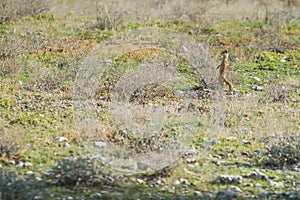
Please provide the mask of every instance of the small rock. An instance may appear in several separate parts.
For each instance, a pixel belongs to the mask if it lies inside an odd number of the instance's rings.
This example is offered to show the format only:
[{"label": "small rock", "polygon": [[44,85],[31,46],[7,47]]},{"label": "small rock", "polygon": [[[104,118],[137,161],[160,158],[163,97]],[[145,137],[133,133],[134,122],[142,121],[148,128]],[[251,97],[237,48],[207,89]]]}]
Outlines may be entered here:
[{"label": "small rock", "polygon": [[70,196],[66,198],[68,199],[66,200],[73,200],[74,198]]},{"label": "small rock", "polygon": [[201,192],[199,191],[194,191],[194,195],[198,197],[201,196]]},{"label": "small rock", "polygon": [[179,52],[187,53],[188,51],[187,47],[183,46],[181,46],[181,49],[180,47]]},{"label": "small rock", "polygon": [[144,162],[138,162],[137,165],[138,169],[142,170],[146,170],[150,168],[152,166],[148,163]]},{"label": "small rock", "polygon": [[272,187],[276,188],[280,188],[284,187],[284,184],[281,182],[279,182],[269,181],[269,185]]},{"label": "small rock", "polygon": [[255,150],[253,153],[254,155],[259,156],[263,156],[268,154],[268,151],[266,150]]},{"label": "small rock", "polygon": [[108,59],[109,60],[102,60],[101,63],[104,64],[112,64],[112,60]]},{"label": "small rock", "polygon": [[47,176],[49,176],[54,174],[54,172],[52,170],[48,170],[43,173]]},{"label": "small rock", "polygon": [[243,178],[241,176],[237,175],[221,175],[217,177],[218,182],[223,184],[232,183],[238,183],[238,184],[242,183]]},{"label": "small rock", "polygon": [[218,160],[213,163],[217,166],[221,166],[223,163],[227,163],[223,160]]},{"label": "small rock", "polygon": [[215,199],[218,200],[233,200],[238,198],[237,194],[235,192],[228,190],[224,190],[226,191],[219,191],[217,194]]},{"label": "small rock", "polygon": [[195,149],[191,149],[185,152],[185,156],[193,156],[198,154],[199,152]]},{"label": "small rock", "polygon": [[161,179],[156,181],[157,186],[158,185],[161,185],[162,186],[166,184],[166,179],[164,178]]},{"label": "small rock", "polygon": [[270,175],[269,178],[269,179],[274,180],[278,179],[278,177],[274,175]]},{"label": "small rock", "polygon": [[226,189],[232,191],[236,193],[242,193],[242,191],[239,187],[235,186],[230,186]]},{"label": "small rock", "polygon": [[31,167],[34,165],[32,163],[28,162],[19,162],[19,165],[18,163],[17,167],[21,167],[26,168]]},{"label": "small rock", "polygon": [[195,158],[187,158],[186,161],[186,163],[191,164],[195,164],[197,162]]},{"label": "small rock", "polygon": [[64,145],[64,147],[69,148],[72,146],[67,142],[65,142]]},{"label": "small rock", "polygon": [[251,88],[255,91],[263,91],[263,87],[255,85],[256,86],[254,86]]},{"label": "small rock", "polygon": [[183,178],[180,178],[179,180],[182,185],[189,185],[190,184],[189,181]]},{"label": "small rock", "polygon": [[13,160],[11,160],[8,162],[12,165],[15,165],[17,163]]},{"label": "small rock", "polygon": [[241,152],[242,157],[243,156],[245,156],[249,157],[249,153],[247,152]]},{"label": "small rock", "polygon": [[180,183],[180,181],[178,180],[176,180],[172,183],[175,185],[179,185]]},{"label": "small rock", "polygon": [[250,178],[258,180],[267,180],[268,178],[266,175],[260,172],[256,171],[252,172],[248,175],[248,178]]},{"label": "small rock", "polygon": [[108,145],[104,142],[100,141],[99,142],[95,142],[94,144],[97,148],[98,147],[102,148],[107,146]]},{"label": "small rock", "polygon": [[32,171],[28,171],[27,170],[26,175],[33,175],[35,173]]},{"label": "small rock", "polygon": [[284,58],[280,59],[280,62],[286,62],[287,61],[287,57],[282,57]]},{"label": "small rock", "polygon": [[252,79],[259,82],[260,80],[260,78],[256,77],[252,77]]},{"label": "small rock", "polygon": [[251,144],[251,142],[246,140],[241,140],[241,143],[244,144]]},{"label": "small rock", "polygon": [[254,186],[257,188],[260,188],[261,186],[261,184],[260,183],[256,183]]},{"label": "small rock", "polygon": [[228,141],[231,141],[236,139],[236,137],[231,136],[224,138]]},{"label": "small rock", "polygon": [[55,141],[60,142],[65,142],[69,140],[65,137],[57,137],[56,136]]},{"label": "small rock", "polygon": [[100,193],[93,193],[95,194],[91,194],[90,197],[91,198],[101,198],[102,196],[102,194]]},{"label": "small rock", "polygon": [[141,179],[136,179],[136,182],[140,184],[144,183],[145,182]]}]

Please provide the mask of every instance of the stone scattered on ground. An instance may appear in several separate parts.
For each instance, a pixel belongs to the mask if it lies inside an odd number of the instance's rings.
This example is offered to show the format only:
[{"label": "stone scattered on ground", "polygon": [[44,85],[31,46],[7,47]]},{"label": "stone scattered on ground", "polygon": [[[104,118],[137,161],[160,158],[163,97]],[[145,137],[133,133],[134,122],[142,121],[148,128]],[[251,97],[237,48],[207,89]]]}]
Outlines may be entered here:
[{"label": "stone scattered on ground", "polygon": [[238,199],[238,195],[234,192],[230,190],[226,190],[222,191],[219,191],[217,194],[215,199],[218,200],[236,200]]},{"label": "stone scattered on ground", "polygon": [[222,184],[234,183],[238,184],[242,183],[243,179],[241,176],[237,175],[219,175],[217,178],[217,182],[221,183]]},{"label": "stone scattered on ground", "polygon": [[265,174],[258,171],[254,171],[252,172],[246,177],[251,178],[257,180],[267,180],[268,178],[266,174],[265,176]]},{"label": "stone scattered on ground", "polygon": [[263,87],[256,85],[251,88],[255,91],[263,91],[265,89]]},{"label": "stone scattered on ground", "polygon": [[63,137],[59,136],[61,137],[57,137],[56,136],[55,141],[60,142],[66,142],[69,140],[65,137]]}]

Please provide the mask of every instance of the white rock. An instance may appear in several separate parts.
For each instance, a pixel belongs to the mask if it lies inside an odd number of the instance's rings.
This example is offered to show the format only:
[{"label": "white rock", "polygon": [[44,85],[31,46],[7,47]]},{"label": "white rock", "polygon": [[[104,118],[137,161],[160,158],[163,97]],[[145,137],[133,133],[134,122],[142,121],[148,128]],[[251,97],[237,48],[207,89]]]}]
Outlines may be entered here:
[{"label": "white rock", "polygon": [[238,183],[238,184],[242,183],[243,178],[241,176],[237,175],[219,175],[217,178],[218,182],[223,183],[221,184],[234,183]]},{"label": "white rock", "polygon": [[141,179],[136,179],[137,183],[141,184],[145,182]]},{"label": "white rock", "polygon": [[65,137],[57,137],[56,136],[55,141],[60,142],[65,142],[69,140]]},{"label": "white rock", "polygon": [[26,168],[34,166],[33,165],[33,164],[29,162],[19,162],[19,164],[15,166],[19,167],[23,167]]},{"label": "white rock", "polygon": [[186,161],[188,164],[195,164],[197,162],[195,158],[187,158]]},{"label": "white rock", "polygon": [[259,82],[260,80],[260,78],[256,77],[252,77],[252,79]]},{"label": "white rock", "polygon": [[32,171],[28,171],[27,170],[26,175],[33,175],[35,173]]},{"label": "white rock", "polygon": [[67,142],[65,142],[64,145],[64,147],[69,148],[72,146]]},{"label": "white rock", "polygon": [[284,186],[285,185],[281,182],[279,182],[269,181],[269,185],[272,187],[277,188],[283,188]]},{"label": "white rock", "polygon": [[98,147],[102,148],[107,146],[108,145],[104,142],[100,141],[99,142],[95,142],[94,144],[97,148]]},{"label": "white rock", "polygon": [[263,91],[263,87],[256,85],[251,88],[255,91]]},{"label": "white rock", "polygon": [[201,192],[199,191],[194,191],[194,195],[197,196],[201,196]]},{"label": "white rock", "polygon": [[157,180],[156,184],[159,185],[165,185],[166,181],[166,180],[167,179],[163,178],[159,180]]},{"label": "white rock", "polygon": [[180,181],[178,180],[176,180],[172,183],[175,185],[179,185],[180,183]]},{"label": "white rock", "polygon": [[10,160],[9,163],[13,165],[17,164],[16,163],[14,160]]},{"label": "white rock", "polygon": [[100,193],[93,193],[95,194],[91,194],[90,197],[91,198],[101,198],[102,196],[102,194]]},{"label": "white rock", "polygon": [[260,180],[267,180],[268,178],[266,175],[258,171],[254,171],[249,174],[251,175],[248,175],[248,177],[253,179]]},{"label": "white rock", "polygon": [[102,60],[102,62],[100,63],[105,64],[112,64],[112,60],[108,59],[109,60]]},{"label": "white rock", "polygon": [[241,143],[244,144],[251,144],[251,142],[246,140],[241,140]]},{"label": "white rock", "polygon": [[239,187],[235,186],[230,186],[226,189],[232,191],[236,193],[242,193],[242,191]]}]

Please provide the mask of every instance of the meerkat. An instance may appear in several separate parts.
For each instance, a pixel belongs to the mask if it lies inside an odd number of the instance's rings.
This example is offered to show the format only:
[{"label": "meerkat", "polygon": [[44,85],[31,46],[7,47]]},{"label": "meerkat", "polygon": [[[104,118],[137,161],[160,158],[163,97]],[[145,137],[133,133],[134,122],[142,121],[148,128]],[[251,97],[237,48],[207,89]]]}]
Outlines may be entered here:
[{"label": "meerkat", "polygon": [[228,65],[229,67],[228,56],[228,52],[229,51],[225,50],[224,51],[223,50],[221,54],[222,56],[222,61],[220,65],[218,65],[217,69],[219,69],[220,76],[219,77],[220,83],[222,87],[225,87],[227,84],[229,87],[229,91],[234,91],[233,85],[230,81],[226,79],[226,72]]}]

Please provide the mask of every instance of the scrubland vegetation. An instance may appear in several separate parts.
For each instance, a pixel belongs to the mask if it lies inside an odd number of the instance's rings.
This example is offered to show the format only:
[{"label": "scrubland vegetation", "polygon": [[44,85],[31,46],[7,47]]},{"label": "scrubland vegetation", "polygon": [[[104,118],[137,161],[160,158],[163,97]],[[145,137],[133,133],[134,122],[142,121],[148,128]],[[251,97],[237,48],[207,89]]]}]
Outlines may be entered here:
[{"label": "scrubland vegetation", "polygon": [[[125,0],[87,0],[83,1],[69,0],[1,0],[0,5],[0,199],[300,199],[300,2],[296,0],[258,0],[254,1],[240,0],[147,0],[143,1]],[[224,48],[229,51],[230,66],[227,73],[228,79],[232,81],[237,92],[229,93],[219,88],[217,66],[221,59],[220,53]],[[133,165],[130,160],[120,164],[118,158],[125,155],[139,160]],[[124,149],[131,153],[122,155]],[[140,136],[140,132],[149,134]],[[77,100],[85,100],[85,104]]]}]

